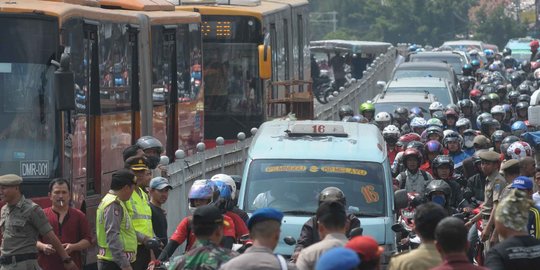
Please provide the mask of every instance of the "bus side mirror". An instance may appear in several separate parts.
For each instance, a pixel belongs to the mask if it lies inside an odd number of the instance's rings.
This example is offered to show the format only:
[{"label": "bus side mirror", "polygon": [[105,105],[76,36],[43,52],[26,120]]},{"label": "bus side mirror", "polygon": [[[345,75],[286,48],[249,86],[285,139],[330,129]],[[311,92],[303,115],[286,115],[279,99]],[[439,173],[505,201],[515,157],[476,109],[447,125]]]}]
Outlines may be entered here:
[{"label": "bus side mirror", "polygon": [[56,62],[52,62],[55,66],[59,67],[54,74],[54,88],[56,99],[56,109],[60,111],[64,111],[75,110],[75,96],[74,77],[73,73],[70,69],[70,56],[66,53],[62,53],[60,63]]},{"label": "bus side mirror", "polygon": [[396,211],[400,209],[406,208],[408,204],[408,199],[407,192],[405,189],[401,189],[394,192],[394,208]]},{"label": "bus side mirror", "polygon": [[260,79],[270,79],[272,74],[271,51],[271,49],[269,45],[259,45],[258,47],[259,69],[259,75]]}]

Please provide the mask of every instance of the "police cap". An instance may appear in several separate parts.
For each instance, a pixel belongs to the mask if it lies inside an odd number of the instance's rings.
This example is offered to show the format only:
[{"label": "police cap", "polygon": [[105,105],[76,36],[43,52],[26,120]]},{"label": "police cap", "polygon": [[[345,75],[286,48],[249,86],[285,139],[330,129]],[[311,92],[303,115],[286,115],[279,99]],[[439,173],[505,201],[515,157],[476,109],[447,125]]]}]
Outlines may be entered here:
[{"label": "police cap", "polygon": [[247,225],[249,230],[250,229],[258,222],[264,221],[267,220],[274,220],[280,223],[282,223],[281,222],[283,218],[283,213],[273,208],[261,208],[256,210],[248,221]]},{"label": "police cap", "polygon": [[5,186],[12,186],[19,185],[22,183],[23,179],[19,176],[15,174],[8,174],[0,176],[0,185]]},{"label": "police cap", "polygon": [[477,135],[479,136],[475,136],[473,140],[473,144],[476,145],[481,148],[488,148],[491,143],[491,142],[486,136],[482,135]]},{"label": "police cap", "polygon": [[493,151],[489,150],[491,151],[488,151],[482,152],[478,154],[479,158],[486,161],[496,162],[499,161],[500,156],[497,152]]},{"label": "police cap", "polygon": [[515,166],[519,166],[519,161],[515,159],[511,159],[506,161],[501,165],[501,170],[503,170],[503,171],[511,167]]},{"label": "police cap", "polygon": [[125,163],[125,167],[130,169],[134,171],[148,170],[149,168],[145,159],[146,158],[140,157],[130,157],[132,158],[128,158]]}]

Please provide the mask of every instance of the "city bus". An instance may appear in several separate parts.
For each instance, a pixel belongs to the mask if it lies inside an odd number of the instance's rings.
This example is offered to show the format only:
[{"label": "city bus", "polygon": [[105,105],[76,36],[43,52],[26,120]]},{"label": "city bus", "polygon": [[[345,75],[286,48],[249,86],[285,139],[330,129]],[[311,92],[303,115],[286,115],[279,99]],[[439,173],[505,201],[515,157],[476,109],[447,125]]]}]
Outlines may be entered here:
[{"label": "city bus", "polygon": [[[11,173],[20,175],[25,179],[21,189],[27,198],[31,198],[43,207],[50,206],[47,186],[51,179],[61,177],[71,180],[73,206],[86,213],[91,226],[95,228],[95,211],[103,194],[109,190],[111,173],[124,166],[122,151],[142,135],[153,134],[162,141],[167,155],[172,158],[177,148],[190,152],[202,138],[204,117],[203,106],[204,98],[201,87],[202,50],[200,28],[200,14],[175,11],[173,6],[166,2],[148,7],[135,1],[130,1],[132,11],[118,9],[121,1],[100,2],[73,0],[76,4],[57,2],[29,0],[0,3],[0,25],[3,41],[0,46],[0,175]],[[88,252],[87,263],[95,263],[95,250]],[[60,62],[63,69],[56,70],[54,62]],[[69,66],[72,76],[61,76],[71,73],[64,70]]]},{"label": "city bus", "polygon": [[257,127],[266,120],[283,116],[290,112],[294,112],[299,119],[312,118],[313,110],[313,98],[310,87],[309,29],[308,25],[309,13],[308,1],[304,0],[259,1],[255,0],[207,1],[181,1],[182,5],[176,6],[176,10],[193,11],[200,13],[202,17],[202,27],[203,49],[205,53],[204,64],[204,111],[205,117],[204,128],[205,141],[210,148],[216,137],[221,136],[228,140],[236,139],[236,134],[241,131],[248,133],[253,127]]}]

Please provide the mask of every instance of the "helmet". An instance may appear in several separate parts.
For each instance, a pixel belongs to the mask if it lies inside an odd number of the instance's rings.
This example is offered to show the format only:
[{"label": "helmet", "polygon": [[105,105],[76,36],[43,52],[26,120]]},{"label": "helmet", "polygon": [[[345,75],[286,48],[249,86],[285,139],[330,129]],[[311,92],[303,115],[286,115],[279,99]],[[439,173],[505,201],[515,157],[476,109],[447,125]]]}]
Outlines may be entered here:
[{"label": "helmet", "polygon": [[419,47],[415,44],[413,44],[408,47],[409,52],[416,52],[418,48]]},{"label": "helmet", "polygon": [[478,101],[481,96],[482,96],[482,92],[478,89],[472,89],[469,94],[469,98],[472,100]]},{"label": "helmet", "polygon": [[535,61],[531,63],[531,71],[536,71],[540,66],[540,62]]},{"label": "helmet", "polygon": [[459,115],[456,111],[452,109],[447,109],[444,113],[447,119],[450,117],[452,117],[456,119],[456,121],[459,117]]},{"label": "helmet", "polygon": [[448,200],[448,198],[451,194],[451,189],[450,185],[443,180],[442,180],[436,179],[438,180],[434,180],[430,181],[426,187],[425,191],[426,197],[430,197],[432,193],[437,192],[437,191],[442,192],[445,194],[446,200]]},{"label": "helmet", "polygon": [[508,156],[506,156],[507,152],[507,150],[512,143],[519,141],[519,139],[518,137],[513,135],[510,135],[508,136],[502,140],[500,148],[501,148],[501,153],[505,154],[506,160],[511,158]]},{"label": "helmet", "polygon": [[406,149],[413,148],[417,149],[421,154],[424,149],[424,144],[422,142],[418,141],[412,141],[407,144]]},{"label": "helmet", "polygon": [[232,196],[232,190],[230,186],[226,183],[222,181],[218,180],[214,181],[213,181],[216,186],[216,188],[219,193],[219,195],[214,204],[217,207],[224,212],[226,212],[232,210],[234,206],[234,204]]},{"label": "helmet", "polygon": [[520,92],[515,90],[508,92],[508,100],[513,104],[515,104],[519,101],[517,101],[520,94]]},{"label": "helmet", "polygon": [[409,114],[409,110],[405,107],[397,107],[394,112],[394,116],[397,118],[404,117],[402,118],[407,118]]},{"label": "helmet", "polygon": [[472,129],[468,129],[463,132],[464,147],[469,148],[473,148],[474,146],[474,139],[477,135],[477,131]]},{"label": "helmet", "polygon": [[425,152],[428,153],[437,153],[442,154],[443,150],[443,148],[439,141],[435,140],[429,140],[425,145]]},{"label": "helmet", "polygon": [[519,85],[517,89],[520,93],[521,94],[529,94],[533,91],[531,91],[531,86],[528,84],[524,82],[523,83]]},{"label": "helmet", "polygon": [[507,86],[502,84],[496,86],[496,92],[499,96],[500,97],[506,97],[507,90]]},{"label": "helmet", "polygon": [[537,80],[539,80],[540,78],[540,70],[538,69],[536,69],[533,74],[534,78]]},{"label": "helmet", "polygon": [[465,64],[464,66],[463,64],[462,71],[463,75],[471,75],[472,73],[473,68],[472,67],[470,64]]},{"label": "helmet", "polygon": [[531,99],[530,95],[526,94],[521,94],[520,96],[519,94],[518,101],[519,102],[525,102],[529,103]]},{"label": "helmet", "polygon": [[487,118],[493,118],[491,114],[486,112],[485,112],[481,114],[477,117],[476,121],[477,125],[477,127],[481,127],[482,123],[483,120]]},{"label": "helmet", "polygon": [[489,103],[491,107],[491,102],[487,95],[483,95],[479,98],[478,102],[481,107],[482,103],[486,102],[490,102]]},{"label": "helmet", "polygon": [[503,49],[502,55],[503,53],[503,56],[510,56],[512,54],[512,50],[510,48],[506,47]]},{"label": "helmet", "polygon": [[430,112],[434,113],[432,112],[436,111],[440,111],[444,110],[444,107],[442,103],[436,101],[432,103],[431,103],[429,107]]},{"label": "helmet", "polygon": [[494,71],[498,71],[500,70],[500,66],[498,64],[492,63],[494,64],[490,64],[488,67],[488,70],[493,72]]},{"label": "helmet", "polygon": [[486,57],[486,58],[490,59],[488,58],[493,58],[494,56],[494,51],[490,49],[486,49],[485,48],[484,53]]},{"label": "helmet", "polygon": [[527,143],[522,141],[518,141],[513,143],[508,147],[506,154],[509,156],[513,159],[518,159],[518,160],[525,157],[531,157],[533,153],[531,146]]},{"label": "helmet", "polygon": [[354,112],[351,106],[347,105],[343,105],[339,110],[339,115],[340,119],[342,119],[346,116],[353,116],[354,114]]},{"label": "helmet", "polygon": [[518,102],[515,107],[516,109],[516,111],[522,109],[528,109],[529,105],[528,102]]},{"label": "helmet", "polygon": [[211,204],[214,200],[214,193],[218,191],[215,183],[209,180],[204,179],[202,180],[198,180],[194,181],[191,187],[188,195],[189,203],[189,207],[190,211],[194,211],[196,208],[192,200],[197,199],[204,199],[209,200]]},{"label": "helmet", "polygon": [[163,146],[161,142],[157,139],[155,137],[149,136],[143,136],[138,139],[136,143],[140,148],[144,150],[151,149],[156,149],[160,155],[163,151]]},{"label": "helmet", "polygon": [[417,116],[415,117],[424,117],[422,109],[419,107],[414,107],[412,108],[411,108],[410,112],[415,115]]},{"label": "helmet", "polygon": [[356,115],[351,117],[346,117],[342,120],[345,120],[346,118],[346,122],[351,122],[362,123],[366,123],[369,121],[364,116],[360,115]]},{"label": "helmet", "polygon": [[409,142],[414,141],[421,141],[421,137],[418,134],[414,133],[407,133],[409,134],[402,135],[398,140],[398,145],[405,147]]},{"label": "helmet", "polygon": [[225,183],[229,186],[230,186],[232,194],[232,199],[235,199],[236,197],[236,190],[237,190],[235,181],[234,180],[232,177],[226,174],[217,174],[213,176],[212,176],[210,180],[213,181],[221,181]]},{"label": "helmet", "polygon": [[460,128],[464,127],[466,129],[470,129],[471,127],[471,123],[469,119],[465,118],[460,118],[456,123],[456,128],[460,129]]},{"label": "helmet", "polygon": [[500,122],[497,120],[493,118],[484,118],[481,123],[481,126],[480,126],[482,133],[486,135],[487,136],[489,136],[491,128],[492,129],[497,130],[501,128]]},{"label": "helmet", "polygon": [[533,48],[537,49],[539,48],[539,44],[538,40],[532,40],[529,44],[529,45],[531,49]]},{"label": "helmet", "polygon": [[395,143],[397,142],[400,135],[400,129],[393,125],[387,125],[383,130],[382,132],[384,140],[391,143]]},{"label": "helmet", "polygon": [[506,112],[503,106],[501,105],[495,105],[495,106],[491,108],[490,112],[492,115],[497,114],[503,114],[503,116]]},{"label": "helmet", "polygon": [[492,105],[494,105],[500,102],[500,96],[499,98],[498,94],[494,93],[490,93],[489,95],[488,93],[488,98],[491,102]]},{"label": "helmet", "polygon": [[427,124],[426,120],[423,118],[419,117],[415,117],[411,122],[411,124],[410,124],[412,128],[425,128]]},{"label": "helmet", "polygon": [[447,111],[449,109],[453,110],[457,113],[459,114],[460,110],[458,105],[451,103],[446,106]]},{"label": "helmet", "polygon": [[510,79],[511,85],[515,88],[516,88],[522,83],[523,79],[518,73],[519,72],[515,72],[510,75]]},{"label": "helmet", "polygon": [[432,116],[434,117],[432,118],[436,118],[439,119],[444,125],[446,122],[446,115],[441,111],[436,111],[434,112],[433,112]]},{"label": "helmet", "polygon": [[504,130],[497,130],[491,134],[491,140],[493,143],[498,142],[502,142],[506,136],[506,134]]},{"label": "helmet", "polygon": [[426,122],[428,127],[435,126],[442,128],[444,125],[441,120],[440,120],[436,118],[431,118]]},{"label": "helmet", "polygon": [[484,94],[489,94],[495,92],[496,92],[496,90],[494,86],[490,84],[488,84],[484,85],[478,86],[480,87]]},{"label": "helmet", "polygon": [[529,72],[531,68],[531,65],[529,61],[527,60],[522,60],[522,62],[520,64],[520,68],[522,71]]},{"label": "helmet", "polygon": [[379,123],[382,122],[390,122],[392,119],[390,114],[386,112],[379,112],[375,117],[375,122]]},{"label": "helmet", "polygon": [[425,132],[426,132],[427,137],[432,134],[438,134],[441,138],[443,135],[443,129],[441,127],[437,126],[431,126],[427,128]]},{"label": "helmet", "polygon": [[439,178],[439,176],[436,169],[442,166],[448,166],[450,169],[450,175],[452,175],[454,170],[454,163],[452,157],[451,157],[447,155],[438,155],[432,162],[432,171],[434,175],[435,178]]},{"label": "helmet", "polygon": [[365,102],[361,104],[359,109],[361,113],[363,113],[367,111],[371,111],[373,112],[375,111],[375,107],[372,103],[366,102]]},{"label": "helmet", "polygon": [[463,99],[459,101],[458,102],[458,106],[461,112],[465,108],[471,108],[472,110],[473,106],[473,102],[472,104],[471,100],[467,99]]},{"label": "helmet", "polygon": [[324,189],[319,193],[319,204],[323,202],[334,201],[338,201],[345,205],[346,203],[346,199],[345,195],[339,188],[335,187],[328,187]]},{"label": "helmet", "polygon": [[407,148],[403,153],[403,155],[402,160],[404,164],[408,158],[413,157],[417,159],[419,164],[420,165],[423,161],[423,157],[421,153],[415,148]]},{"label": "helmet", "polygon": [[511,128],[512,134],[519,137],[521,134],[527,132],[528,129],[527,128],[526,124],[522,121],[515,121],[511,126]]},{"label": "helmet", "polygon": [[443,140],[443,144],[445,148],[448,148],[448,143],[450,142],[457,141],[459,146],[462,147],[463,141],[462,136],[458,133],[454,131],[450,131],[444,138]]},{"label": "helmet", "polygon": [[471,64],[473,68],[478,68],[480,67],[480,63],[479,60],[475,59],[471,61]]}]

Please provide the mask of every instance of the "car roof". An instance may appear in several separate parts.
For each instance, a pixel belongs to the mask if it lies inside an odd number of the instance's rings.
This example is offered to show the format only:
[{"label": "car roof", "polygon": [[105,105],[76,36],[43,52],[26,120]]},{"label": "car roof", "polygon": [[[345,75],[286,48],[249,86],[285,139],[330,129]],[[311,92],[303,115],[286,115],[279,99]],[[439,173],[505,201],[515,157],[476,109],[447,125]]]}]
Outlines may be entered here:
[{"label": "car roof", "polygon": [[424,102],[430,104],[436,100],[435,96],[431,94],[426,95],[425,93],[415,92],[392,92],[388,93],[385,93],[385,95],[379,94],[373,99],[373,103],[394,103],[398,102],[400,103],[407,102],[416,103],[420,103]]},{"label": "car roof", "polygon": [[442,78],[434,77],[408,77],[406,78],[402,78],[393,80],[388,83],[387,88],[392,87],[412,87],[410,88],[419,87],[447,87],[447,80]]},{"label": "car roof", "polygon": [[443,51],[439,52],[419,52],[411,55],[412,58],[419,57],[429,57],[440,56],[441,58],[446,57],[461,57],[458,52],[448,51]]},{"label": "car roof", "polygon": [[442,44],[445,45],[480,45],[483,47],[483,45],[484,43],[482,41],[474,40],[455,40],[453,41],[447,41]]},{"label": "car roof", "polygon": [[[305,159],[338,160],[382,162],[386,159],[386,147],[381,133],[375,125],[369,124],[361,124],[353,122],[324,121],[314,120],[292,121],[280,120],[274,120],[263,123],[257,132],[251,144],[248,154],[251,159]],[[292,130],[294,125],[306,125],[310,126],[323,125],[327,126],[332,125],[342,126],[348,137],[341,137],[328,135],[320,136],[290,136],[286,131]]]},{"label": "car roof", "polygon": [[395,70],[428,70],[432,69],[437,70],[447,70],[452,71],[452,67],[448,64],[443,62],[404,62],[397,66]]}]

